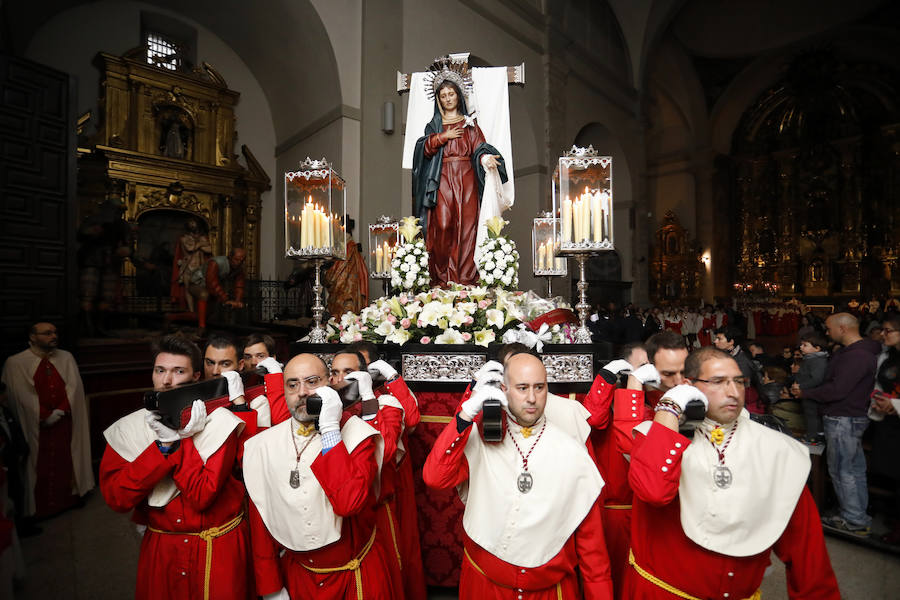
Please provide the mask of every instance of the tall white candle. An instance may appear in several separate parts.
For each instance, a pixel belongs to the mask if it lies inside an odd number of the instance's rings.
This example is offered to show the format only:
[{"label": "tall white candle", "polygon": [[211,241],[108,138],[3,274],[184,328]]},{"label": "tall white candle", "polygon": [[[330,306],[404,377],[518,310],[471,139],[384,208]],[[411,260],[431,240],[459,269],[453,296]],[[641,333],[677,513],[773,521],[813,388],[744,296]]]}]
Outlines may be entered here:
[{"label": "tall white candle", "polygon": [[562,204],[562,230],[561,235],[563,241],[568,242],[572,240],[572,203],[571,199],[567,197]]},{"label": "tall white candle", "polygon": [[383,262],[384,264],[384,255],[383,250],[380,246],[376,246],[375,253],[375,271],[378,273],[382,273],[384,270]]}]

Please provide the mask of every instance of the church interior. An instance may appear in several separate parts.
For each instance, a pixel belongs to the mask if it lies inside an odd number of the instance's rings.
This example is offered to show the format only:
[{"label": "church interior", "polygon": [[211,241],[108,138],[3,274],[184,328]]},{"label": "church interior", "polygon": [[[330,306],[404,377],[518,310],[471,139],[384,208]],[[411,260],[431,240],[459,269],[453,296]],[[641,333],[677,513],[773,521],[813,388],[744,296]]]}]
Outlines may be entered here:
[{"label": "church interior", "polygon": [[[141,404],[152,363],[149,341],[162,333],[183,330],[200,342],[210,330],[273,335],[283,363],[303,345],[296,344],[335,309],[320,311],[319,267],[285,256],[291,241],[287,174],[324,158],[341,181],[341,222],[363,266],[353,313],[387,292],[391,277],[376,277],[373,225],[414,215],[412,171],[402,166],[410,98],[397,79],[426,69],[437,56],[467,52],[468,66],[522,68],[506,90],[516,195],[505,232],[519,250],[518,290],[544,297],[550,280],[531,266],[536,217],[553,216],[560,158],[571,148],[591,148],[611,160],[615,176],[609,236],[616,248],[567,267],[551,288],[581,315],[628,310],[723,307],[745,312],[769,351],[799,344],[796,326],[773,325],[787,305],[824,317],[842,307],[889,306],[900,297],[900,4],[891,0],[447,0],[193,0],[48,0],[0,3],[0,232],[1,359],[25,349],[33,323],[52,323],[78,364],[90,413],[90,453],[95,473],[104,452],[103,429]],[[140,543],[126,517],[111,512],[96,489],[85,507],[42,522],[43,534],[22,539],[26,573],[15,589],[21,598],[124,598],[132,595]],[[826,538],[844,598],[891,598],[900,590],[899,545],[863,544],[839,536]],[[441,547],[459,525],[443,523],[425,553],[430,598],[454,598],[457,556]],[[192,292],[185,269],[188,238],[214,260],[232,300],[214,302]],[[608,340],[595,328],[587,362],[613,359],[620,340]],[[779,563],[763,583],[763,598],[785,598],[784,569]],[[869,492],[873,502],[897,506],[896,492],[883,485]],[[439,430],[425,430],[410,452],[424,456]],[[421,387],[435,405],[458,384]],[[587,393],[590,378],[559,385],[560,393]],[[443,406],[432,424],[449,422],[453,407]],[[459,501],[446,494],[433,501],[441,508]]]}]

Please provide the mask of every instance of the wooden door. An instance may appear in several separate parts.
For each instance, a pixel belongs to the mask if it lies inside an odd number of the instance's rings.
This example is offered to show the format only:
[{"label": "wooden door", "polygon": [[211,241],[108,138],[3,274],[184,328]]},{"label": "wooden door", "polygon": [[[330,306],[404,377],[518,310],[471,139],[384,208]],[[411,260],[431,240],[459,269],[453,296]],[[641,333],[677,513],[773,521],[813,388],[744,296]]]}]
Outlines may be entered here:
[{"label": "wooden door", "polygon": [[74,91],[67,74],[27,60],[0,54],[0,360],[26,347],[28,325],[43,320],[54,322],[61,331],[61,346],[73,348],[77,308],[77,279],[75,257],[75,178]]}]

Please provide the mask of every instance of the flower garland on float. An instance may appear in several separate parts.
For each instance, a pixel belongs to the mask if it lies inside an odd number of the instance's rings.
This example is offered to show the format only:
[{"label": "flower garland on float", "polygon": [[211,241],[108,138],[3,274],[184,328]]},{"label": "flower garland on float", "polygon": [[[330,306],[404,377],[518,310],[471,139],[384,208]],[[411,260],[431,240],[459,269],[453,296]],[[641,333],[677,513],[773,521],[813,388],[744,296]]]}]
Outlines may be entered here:
[{"label": "flower garland on float", "polygon": [[[518,254],[514,242],[500,233],[507,222],[498,217],[488,220],[489,236],[480,246],[482,252],[476,264],[479,269],[481,286],[467,286],[451,283],[445,288],[429,288],[428,254],[419,235],[422,229],[416,217],[405,217],[399,230],[405,241],[399,246],[392,262],[391,284],[394,295],[377,299],[357,314],[348,312],[327,322],[326,331],[330,342],[350,343],[363,340],[375,343],[414,344],[473,344],[486,347],[492,343],[519,341],[531,347],[545,343],[574,343],[577,326],[568,304],[563,298],[544,299],[530,291],[526,292],[514,290],[518,283]],[[564,316],[560,319],[546,319],[550,312]]]}]

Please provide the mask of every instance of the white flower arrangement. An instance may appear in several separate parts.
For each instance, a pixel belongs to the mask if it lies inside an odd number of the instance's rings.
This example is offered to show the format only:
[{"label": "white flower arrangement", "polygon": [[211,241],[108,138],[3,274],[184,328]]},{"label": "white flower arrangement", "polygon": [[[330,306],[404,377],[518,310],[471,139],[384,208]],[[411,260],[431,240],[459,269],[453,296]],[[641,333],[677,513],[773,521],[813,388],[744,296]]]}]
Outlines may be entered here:
[{"label": "white flower arrangement", "polygon": [[494,216],[486,222],[488,229],[488,236],[479,246],[477,254],[479,258],[476,264],[480,277],[479,284],[491,288],[498,288],[508,290],[515,290],[518,286],[519,255],[515,243],[506,236],[501,234],[503,227],[509,223],[498,216]]},{"label": "white flower arrangement", "polygon": [[417,239],[422,227],[417,224],[418,219],[414,217],[405,217],[399,231],[407,241],[399,245],[391,264],[391,287],[395,293],[424,291],[430,288],[430,275],[428,267],[429,257],[423,239]]}]

